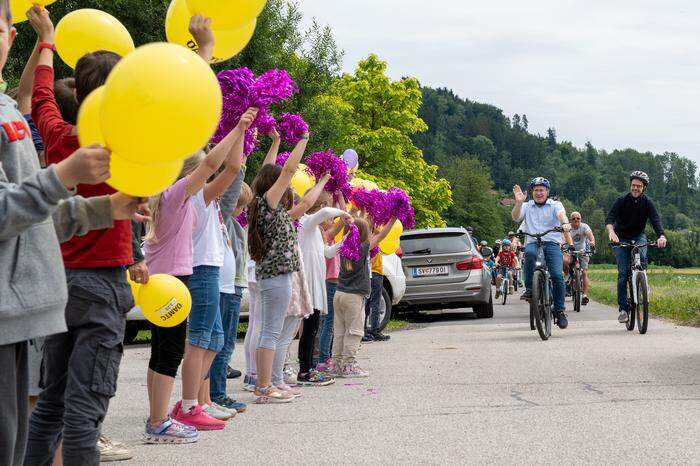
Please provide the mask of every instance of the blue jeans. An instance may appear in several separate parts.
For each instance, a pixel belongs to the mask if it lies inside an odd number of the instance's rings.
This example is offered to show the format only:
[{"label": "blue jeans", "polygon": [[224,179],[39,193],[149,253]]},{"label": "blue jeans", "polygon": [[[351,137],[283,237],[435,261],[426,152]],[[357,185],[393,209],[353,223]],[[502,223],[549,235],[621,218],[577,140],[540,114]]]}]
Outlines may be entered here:
[{"label": "blue jeans", "polygon": [[[630,249],[625,249],[617,247],[613,248],[616,258],[618,270],[617,290],[618,306],[620,311],[629,311],[629,304],[627,301],[627,282],[631,275],[631,264],[632,258]],[[636,243],[647,243],[646,235],[642,234],[633,238],[620,238],[621,243],[629,244],[634,241]],[[647,265],[647,247],[639,249],[642,265],[645,269]]]},{"label": "blue jeans", "polygon": [[192,308],[188,320],[188,341],[191,345],[218,353],[224,345],[224,335],[219,305],[220,299],[219,294],[219,267],[211,266],[195,266],[188,282],[188,286],[192,299]]},{"label": "blue jeans", "polygon": [[333,301],[337,288],[337,283],[326,281],[328,311],[327,315],[322,315],[320,327],[318,353],[318,362],[325,362],[331,355],[331,348],[333,336],[333,326],[334,312]]},{"label": "blue jeans", "polygon": [[[542,245],[546,263],[553,285],[553,298],[555,311],[565,311],[565,283],[563,273],[563,255],[559,243],[547,241]],[[537,251],[537,245],[534,241],[526,245],[525,250],[524,272],[525,274],[525,288],[532,291],[532,284],[535,267]]]},{"label": "blue jeans", "polygon": [[210,397],[214,401],[222,400],[226,395],[227,369],[229,362],[235,348],[240,311],[240,307],[243,288],[235,287],[236,294],[220,293],[220,311],[224,333],[224,344],[222,349],[216,356],[210,368]]},{"label": "blue jeans", "polygon": [[369,332],[372,333],[378,332],[380,324],[379,319],[379,307],[382,291],[384,276],[377,273],[372,273],[371,280],[371,291],[370,298],[366,301],[365,310],[366,319],[365,320],[365,326],[367,329],[367,322],[369,319]]}]

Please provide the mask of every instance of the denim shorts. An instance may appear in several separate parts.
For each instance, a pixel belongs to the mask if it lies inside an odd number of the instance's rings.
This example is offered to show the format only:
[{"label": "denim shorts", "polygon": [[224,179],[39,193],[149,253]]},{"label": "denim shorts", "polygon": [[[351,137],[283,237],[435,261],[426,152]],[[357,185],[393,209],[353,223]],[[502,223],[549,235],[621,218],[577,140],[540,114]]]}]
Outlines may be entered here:
[{"label": "denim shorts", "polygon": [[219,267],[202,265],[194,267],[193,272],[189,279],[188,286],[192,299],[192,308],[188,320],[188,341],[191,345],[218,353],[223,348],[224,340],[223,326],[219,306],[220,299],[219,290]]}]

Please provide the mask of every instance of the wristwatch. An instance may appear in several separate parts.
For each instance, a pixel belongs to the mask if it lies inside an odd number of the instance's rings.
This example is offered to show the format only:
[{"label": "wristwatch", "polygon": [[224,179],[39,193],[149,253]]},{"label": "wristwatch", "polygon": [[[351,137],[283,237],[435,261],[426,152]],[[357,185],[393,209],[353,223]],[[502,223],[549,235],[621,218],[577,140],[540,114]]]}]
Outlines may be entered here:
[{"label": "wristwatch", "polygon": [[48,49],[54,52],[56,51],[56,49],[55,44],[50,43],[46,42],[40,42],[38,45],[39,52],[45,49]]}]

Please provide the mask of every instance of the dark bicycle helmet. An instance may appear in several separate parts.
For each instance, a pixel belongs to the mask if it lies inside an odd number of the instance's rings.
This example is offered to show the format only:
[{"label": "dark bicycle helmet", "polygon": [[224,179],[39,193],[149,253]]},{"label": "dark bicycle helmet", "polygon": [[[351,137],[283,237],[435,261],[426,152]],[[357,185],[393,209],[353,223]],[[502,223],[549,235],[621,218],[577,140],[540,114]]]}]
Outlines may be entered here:
[{"label": "dark bicycle helmet", "polygon": [[543,177],[536,177],[531,180],[530,187],[531,189],[535,187],[536,186],[543,186],[547,188],[548,190],[551,189],[550,181]]},{"label": "dark bicycle helmet", "polygon": [[492,255],[493,255],[493,250],[489,247],[485,247],[481,249],[481,253],[484,258],[486,258]]},{"label": "dark bicycle helmet", "polygon": [[648,174],[642,171],[634,171],[630,174],[629,178],[631,182],[634,178],[635,179],[641,180],[645,187],[649,185],[650,179],[648,175]]}]

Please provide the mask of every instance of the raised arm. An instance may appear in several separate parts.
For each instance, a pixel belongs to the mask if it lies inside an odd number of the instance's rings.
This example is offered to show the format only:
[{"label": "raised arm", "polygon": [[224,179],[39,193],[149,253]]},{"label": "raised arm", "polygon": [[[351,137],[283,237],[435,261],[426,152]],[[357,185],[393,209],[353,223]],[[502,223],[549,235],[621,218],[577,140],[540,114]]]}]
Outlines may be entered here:
[{"label": "raised arm", "polygon": [[198,47],[197,53],[208,65],[212,59],[215,40],[211,26],[211,19],[199,15],[195,15],[190,18],[189,31],[195,40]]},{"label": "raised arm", "polygon": [[322,223],[327,220],[338,217],[342,217],[345,219],[352,219],[352,217],[347,213],[339,209],[331,207],[326,207],[319,210],[313,214],[309,215],[304,221],[305,226],[312,227],[318,227]]},{"label": "raised arm", "polygon": [[389,222],[385,225],[379,233],[373,234],[370,238],[370,250],[373,249],[379,245],[379,243],[385,239],[389,233],[396,221],[396,217],[392,217]]},{"label": "raised arm", "polygon": [[279,151],[280,143],[280,136],[277,130],[274,127],[272,131],[269,135],[272,140],[272,142],[264,160],[262,165],[272,164],[276,164],[276,159]]},{"label": "raised arm", "polygon": [[[205,203],[208,204],[213,200],[221,196],[231,185],[240,172],[243,163],[244,141],[244,135],[237,139],[229,153],[222,171],[217,175],[213,181],[206,183],[203,193]],[[243,135],[245,130],[244,128]]]},{"label": "raised arm", "polygon": [[39,62],[39,50],[38,46],[39,42],[38,39],[24,68],[20,79],[17,96],[17,100],[19,111],[24,115],[31,113],[31,104],[35,70],[37,65]]},{"label": "raised arm", "polygon": [[318,183],[303,196],[299,203],[289,210],[289,215],[294,219],[298,219],[308,211],[316,202],[323,191],[323,189],[330,178],[330,175],[325,174]]},{"label": "raised arm", "polygon": [[309,134],[305,133],[301,140],[297,144],[282,168],[281,174],[271,188],[265,193],[265,197],[270,208],[275,209],[279,203],[286,190],[289,186],[292,178],[298,167],[300,161],[303,155],[309,140]]},{"label": "raised arm", "polygon": [[220,208],[222,215],[225,219],[232,215],[236,208],[240,195],[245,175],[245,166],[242,166],[240,171],[234,181],[222,195],[220,199]]},{"label": "raised arm", "polygon": [[237,126],[208,153],[196,169],[188,176],[187,187],[187,194],[193,195],[205,187],[207,181],[219,168],[233,149],[236,142],[240,140],[242,142],[245,129],[252,121],[257,111],[256,109],[248,109],[241,118]]},{"label": "raised arm", "polygon": [[513,220],[517,222],[522,220],[523,214],[522,209],[523,205],[527,198],[527,193],[523,192],[519,185],[516,184],[513,189],[515,204],[511,214]]}]

